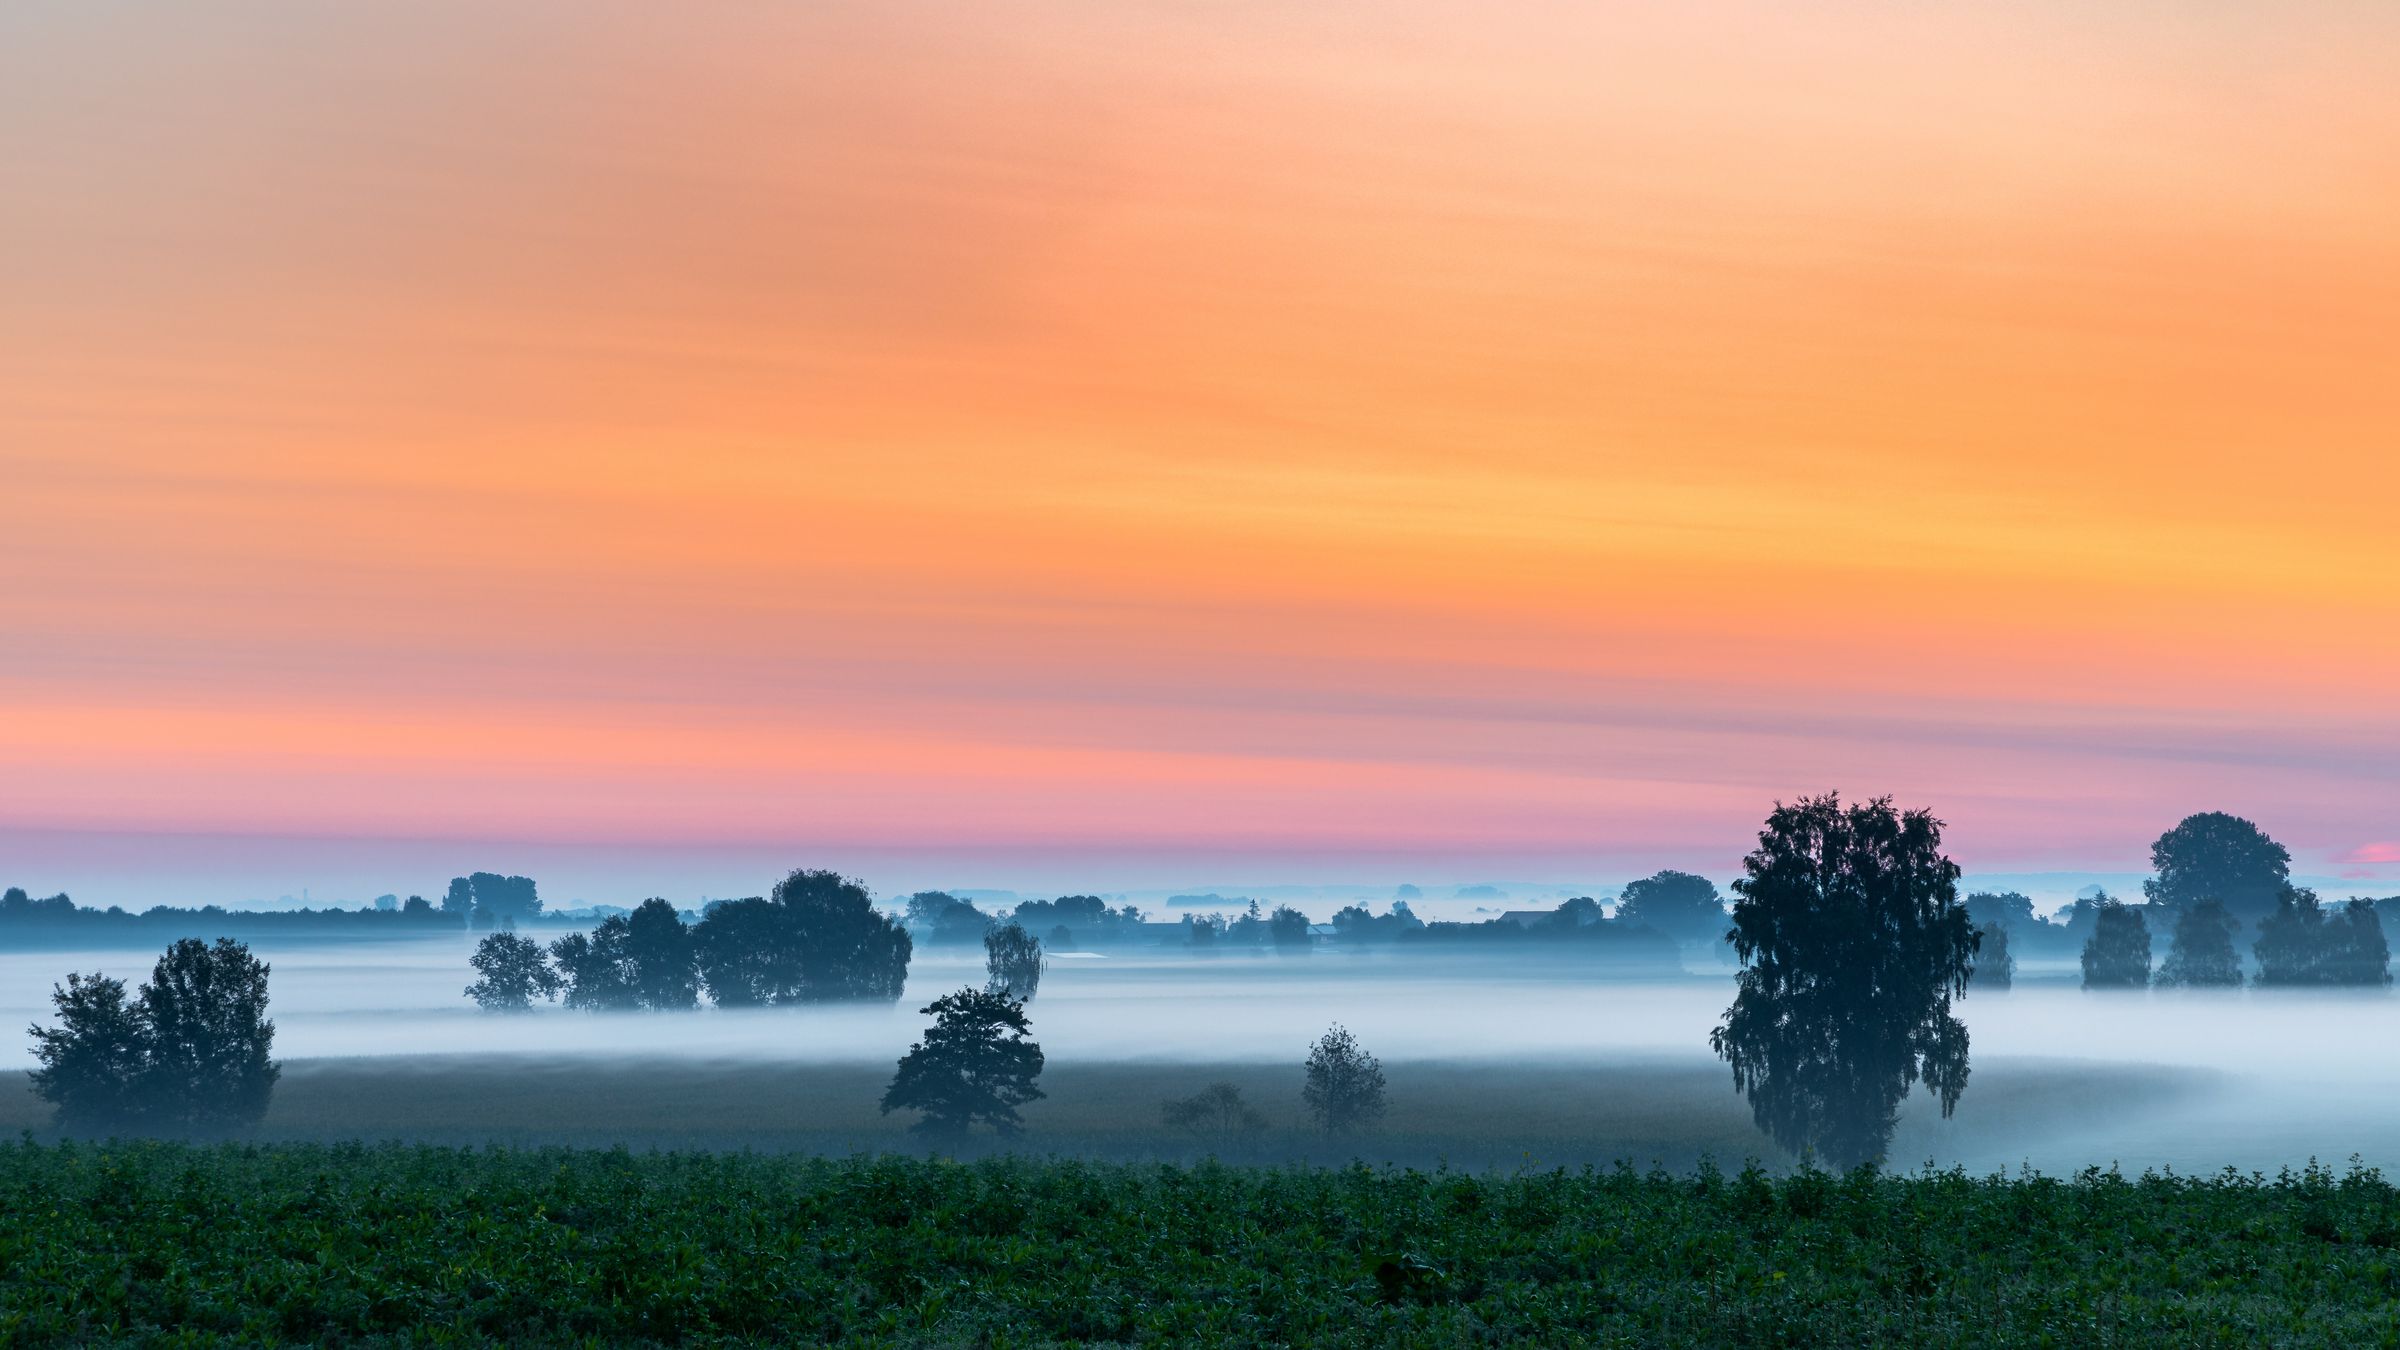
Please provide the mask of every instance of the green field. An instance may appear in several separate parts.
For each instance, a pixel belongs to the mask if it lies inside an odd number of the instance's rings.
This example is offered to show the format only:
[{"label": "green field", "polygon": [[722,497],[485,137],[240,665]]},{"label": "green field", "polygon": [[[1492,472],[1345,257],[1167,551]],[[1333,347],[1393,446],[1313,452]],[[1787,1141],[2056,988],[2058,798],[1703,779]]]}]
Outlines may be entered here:
[{"label": "green field", "polygon": [[2088,1175],[2065,1180],[1641,1172],[1635,1168],[1476,1176],[1449,1172],[776,1155],[298,1145],[39,1144],[0,1145],[0,1342],[12,1345],[209,1344],[847,1344],[1004,1347],[1069,1343],[1255,1345],[1561,1345],[2360,1346],[2400,1344],[2400,1195],[2372,1173],[2191,1180]]},{"label": "green field", "polygon": [[[1048,1098],[1027,1106],[1018,1151],[1114,1161],[1195,1161],[1212,1153],[1230,1161],[1338,1165],[1355,1160],[1468,1170],[1630,1163],[1687,1172],[1707,1157],[1736,1169],[1752,1156],[1779,1170],[1792,1162],[1757,1131],[1724,1066],[1700,1059],[1474,1063],[1399,1061],[1388,1064],[1390,1113],[1372,1133],[1334,1142],[1305,1128],[1299,1117],[1299,1065],[1104,1061],[1053,1064],[1040,1080]],[[875,1106],[892,1069],[888,1064],[493,1055],[291,1061],[256,1139],[314,1142],[366,1141],[813,1152],[838,1156],[911,1147],[907,1115],[880,1116]],[[1891,1156],[1902,1165],[1956,1157],[2013,1169],[2029,1142],[2112,1121],[2167,1121],[2213,1081],[2207,1074],[2062,1062],[2000,1060],[1978,1069],[1968,1109],[1948,1123],[1922,1103],[1906,1113]],[[1159,1105],[1215,1081],[1231,1081],[1268,1120],[1268,1129],[1245,1139],[1194,1138],[1162,1126]],[[0,1137],[28,1129],[46,1137],[50,1111],[26,1090],[23,1074],[0,1075]],[[1000,1147],[980,1135],[969,1153]]]}]

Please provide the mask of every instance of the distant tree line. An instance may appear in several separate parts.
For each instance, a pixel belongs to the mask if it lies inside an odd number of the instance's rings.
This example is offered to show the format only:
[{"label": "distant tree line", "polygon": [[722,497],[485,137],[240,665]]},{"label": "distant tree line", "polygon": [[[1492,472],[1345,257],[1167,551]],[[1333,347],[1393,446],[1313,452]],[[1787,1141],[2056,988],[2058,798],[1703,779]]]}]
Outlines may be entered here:
[{"label": "distant tree line", "polygon": [[2154,875],[2143,883],[2143,904],[2128,904],[2098,890],[2080,897],[2051,922],[2039,918],[2029,897],[2013,892],[1980,892],[1967,896],[1963,905],[1983,936],[1986,953],[2024,947],[2045,955],[2074,955],[2086,989],[2206,988],[2380,987],[2391,982],[2384,919],[2400,897],[2325,905],[2314,891],[2290,881],[2290,852],[2248,820],[2221,812],[2189,815],[2154,841],[2151,852]]},{"label": "distant tree line", "polygon": [[558,997],[567,1007],[595,1011],[670,1011],[697,1008],[703,996],[720,1008],[764,1007],[847,1000],[896,1000],[901,994],[914,943],[905,927],[876,908],[863,885],[831,871],[792,871],[767,897],[714,902],[691,924],[665,899],[648,899],[627,914],[609,916],[588,932],[569,933],[543,947],[515,932],[493,932],[480,943],[470,961],[479,978],[464,991],[487,1011],[523,1011],[535,1001]]}]

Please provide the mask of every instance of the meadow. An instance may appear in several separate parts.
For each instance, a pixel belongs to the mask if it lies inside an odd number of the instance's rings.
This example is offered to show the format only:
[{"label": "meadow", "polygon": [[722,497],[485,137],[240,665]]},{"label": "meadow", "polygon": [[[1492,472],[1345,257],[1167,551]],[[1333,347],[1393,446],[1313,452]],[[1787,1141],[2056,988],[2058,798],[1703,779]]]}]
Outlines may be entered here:
[{"label": "meadow", "polygon": [[1049,1161],[330,1145],[43,1144],[0,1145],[0,1340],[9,1344],[662,1345],[1444,1344],[2116,1346],[2392,1345],[2400,1342],[2400,1193],[2371,1171],[2187,1178],[2092,1171],[2067,1179],[1701,1170],[1690,1176],[1630,1168],[1477,1175],[1443,1170],[1302,1169]]},{"label": "meadow", "polygon": [[[1090,1160],[1193,1161],[1209,1155],[1251,1164],[1374,1164],[1500,1171],[1624,1163],[1688,1173],[1707,1159],[1735,1169],[1752,1160],[1782,1172],[1794,1162],[1758,1131],[1720,1064],[1648,1057],[1611,1060],[1390,1061],[1390,1114],[1371,1132],[1333,1139],[1305,1126],[1299,1111],[1299,1066],[1254,1062],[1073,1061],[1053,1063],[1040,1080],[1047,1097],[1025,1108],[1027,1131],[1012,1141],[978,1133],[962,1147],[968,1157],[1007,1151]],[[646,1057],[437,1055],[290,1061],[255,1140],[289,1142],[391,1141],[442,1145],[792,1152],[832,1155],[918,1148],[908,1114],[876,1111],[889,1064]],[[2183,1107],[2218,1091],[2216,1076],[2184,1069],[2130,1069],[2069,1061],[2001,1061],[1978,1069],[1976,1110],[1944,1122],[1931,1108],[1906,1111],[1891,1155],[1898,1166],[1966,1158],[1979,1168],[2054,1167],[2089,1150],[2027,1155],[2019,1145],[2083,1130],[2153,1135]],[[1160,1104],[1218,1081],[1233,1083],[1267,1123],[1253,1135],[1193,1135],[1162,1124]],[[0,1074],[0,1132],[51,1138],[49,1110],[16,1072]]]}]

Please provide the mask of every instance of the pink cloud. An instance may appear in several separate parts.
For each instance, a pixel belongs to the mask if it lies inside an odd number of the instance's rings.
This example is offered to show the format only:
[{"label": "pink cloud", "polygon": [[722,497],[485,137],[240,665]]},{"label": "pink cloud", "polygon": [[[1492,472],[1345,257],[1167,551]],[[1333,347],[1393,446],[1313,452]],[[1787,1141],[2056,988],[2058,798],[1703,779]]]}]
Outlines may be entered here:
[{"label": "pink cloud", "polygon": [[2340,863],[2365,864],[2387,864],[2400,863],[2400,842],[2373,842],[2361,845],[2334,860]]}]

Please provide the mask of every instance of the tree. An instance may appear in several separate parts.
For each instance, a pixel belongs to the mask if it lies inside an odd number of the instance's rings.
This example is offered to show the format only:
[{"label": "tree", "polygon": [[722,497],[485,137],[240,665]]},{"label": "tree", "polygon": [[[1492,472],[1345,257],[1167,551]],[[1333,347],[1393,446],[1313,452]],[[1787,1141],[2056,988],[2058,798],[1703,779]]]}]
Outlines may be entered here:
[{"label": "tree", "polygon": [[2011,931],[2040,922],[2035,913],[2033,900],[2021,893],[2012,892],[1977,892],[1969,894],[1963,902],[1971,922],[1979,928],[1996,927]]},{"label": "tree", "polygon": [[1924,810],[1898,812],[1888,798],[1845,806],[1831,793],[1776,806],[1733,887],[1732,942],[1741,967],[1735,1001],[1711,1036],[1712,1047],[1731,1064],[1737,1089],[1747,1094],[1757,1124],[1788,1150],[1814,1153],[1845,1169],[1881,1159],[1910,1086],[1922,1079],[1947,1117],[1953,1110],[1968,1077],[1968,1035],[1950,1009],[1968,979],[1978,940],[1955,893],[1959,868],[1941,852],[1941,823]]},{"label": "tree", "polygon": [[2373,901],[2353,898],[2344,905],[2337,919],[2328,925],[2332,937],[2326,962],[2331,984],[2352,986],[2378,986],[2391,983],[2389,965],[2390,951],[2378,912]]},{"label": "tree", "polygon": [[2276,909],[2288,882],[2290,854],[2248,820],[2218,811],[2189,816],[2159,837],[2151,847],[2155,876],[2144,883],[2145,899],[2172,912],[2213,898],[2239,923],[2257,924]]},{"label": "tree", "polygon": [[982,941],[995,924],[993,919],[971,903],[944,892],[918,892],[909,898],[905,910],[905,921],[908,927],[933,945],[968,945]]},{"label": "tree", "polygon": [[1627,926],[1647,926],[1676,941],[1722,942],[1727,932],[1727,914],[1716,885],[1703,877],[1682,871],[1666,870],[1628,884],[1619,897],[1614,921]]},{"label": "tree", "polygon": [[1977,948],[1969,976],[1969,985],[1977,990],[2002,991],[2013,987],[2014,962],[2009,947],[2009,929],[1993,922],[1977,928]]},{"label": "tree", "polygon": [[271,1058],[274,1024],[265,1017],[270,969],[239,942],[222,938],[212,945],[194,938],[172,943],[137,996],[137,1009],[148,1047],[140,1106],[145,1119],[178,1128],[209,1130],[255,1123],[264,1113],[281,1069]]},{"label": "tree", "polygon": [[138,1119],[142,1084],[147,1064],[147,1036],[136,1007],[128,1002],[124,982],[96,974],[69,974],[64,986],[54,986],[52,998],[62,1024],[58,1028],[31,1027],[35,1057],[40,1066],[29,1075],[34,1092],[55,1107],[58,1127],[83,1133],[130,1125]]},{"label": "tree", "polygon": [[1337,1023],[1312,1045],[1305,1063],[1306,1075],[1302,1093],[1304,1108],[1326,1133],[1340,1135],[1375,1124],[1384,1114],[1386,1080],[1379,1059],[1364,1050],[1348,1030]]},{"label": "tree", "polygon": [[797,990],[800,980],[796,955],[788,950],[795,939],[787,911],[761,897],[711,903],[692,932],[698,974],[711,1000],[720,1007],[766,1007]]},{"label": "tree", "polygon": [[690,1010],[697,1005],[699,980],[693,941],[680,915],[668,901],[655,897],[644,900],[630,915],[605,919],[604,924],[624,924],[623,950],[628,979],[642,1007],[660,1011]]},{"label": "tree", "polygon": [[1303,912],[1288,906],[1277,906],[1269,921],[1270,940],[1276,949],[1283,952],[1306,952],[1311,944],[1308,918]]},{"label": "tree", "polygon": [[2220,902],[2210,898],[2185,907],[2177,913],[2168,957],[2158,970],[2155,983],[2162,987],[2235,988],[2243,983],[2241,964],[2232,940],[2238,926]]},{"label": "tree", "polygon": [[612,916],[595,927],[591,934],[570,933],[550,943],[550,956],[562,985],[565,1007],[587,1011],[628,1011],[640,1007],[640,994],[633,984],[625,950],[625,925],[622,916]]},{"label": "tree", "polygon": [[485,1012],[528,1012],[534,998],[555,999],[562,981],[550,966],[539,943],[513,933],[494,933],[481,941],[469,962],[480,978],[464,990]]},{"label": "tree", "polygon": [[2353,899],[2335,915],[2327,915],[2315,893],[2307,888],[2287,887],[2274,912],[2261,923],[2253,950],[2259,965],[2258,983],[2265,987],[2376,985],[2388,983],[2388,945],[2372,903]]},{"label": "tree", "polygon": [[1013,920],[1010,924],[989,929],[984,938],[987,960],[988,990],[1022,1001],[1029,1001],[1036,993],[1046,965],[1040,942]]},{"label": "tree", "polygon": [[1543,919],[1536,921],[1536,926],[1572,932],[1601,923],[1605,917],[1598,902],[1590,896],[1579,896],[1565,900]]},{"label": "tree", "polygon": [[1003,1137],[1020,1133],[1022,1123],[1016,1107],[1045,1096],[1035,1083],[1045,1064],[1039,1045],[1031,1041],[1024,1003],[999,992],[966,988],[935,1001],[920,1011],[935,1018],[934,1024],[899,1062],[897,1071],[880,1102],[883,1114],[902,1108],[922,1113],[911,1132],[952,1139],[965,1136],[977,1122],[990,1124]]},{"label": "tree", "polygon": [[2147,987],[2151,973],[2152,939],[2142,912],[2102,894],[2095,901],[2092,935],[2081,952],[2084,989],[2126,989]]},{"label": "tree", "polygon": [[863,884],[827,870],[795,870],[774,888],[770,902],[782,907],[789,922],[788,941],[796,981],[781,992],[776,1002],[811,1002],[862,999],[897,1000],[901,995],[913,945],[903,925],[875,909]]},{"label": "tree", "polygon": [[1221,1147],[1239,1137],[1258,1133],[1266,1127],[1265,1117],[1243,1101],[1239,1088],[1231,1083],[1217,1081],[1189,1098],[1168,1100],[1162,1104],[1162,1121],[1169,1128],[1183,1130]]}]

